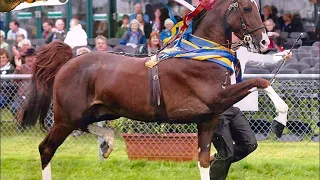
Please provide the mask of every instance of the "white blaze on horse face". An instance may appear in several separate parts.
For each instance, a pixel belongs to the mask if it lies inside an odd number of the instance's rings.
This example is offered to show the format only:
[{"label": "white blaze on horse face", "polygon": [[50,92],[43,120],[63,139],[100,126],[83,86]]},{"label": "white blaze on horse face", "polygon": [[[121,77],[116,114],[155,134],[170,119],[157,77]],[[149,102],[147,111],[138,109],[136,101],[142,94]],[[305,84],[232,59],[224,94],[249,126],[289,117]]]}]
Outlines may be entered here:
[{"label": "white blaze on horse face", "polygon": [[264,52],[268,50],[268,45],[269,47],[270,42],[269,38],[266,32],[263,32],[262,34],[262,38],[260,42],[260,49],[263,53]]},{"label": "white blaze on horse face", "polygon": [[47,163],[49,164],[44,168],[46,169],[42,170],[42,180],[51,180],[52,179],[51,176],[51,163]]},{"label": "white blaze on horse face", "polygon": [[208,168],[204,168],[200,166],[200,162],[198,162],[198,168],[199,166],[201,180],[210,180],[210,165]]},{"label": "white blaze on horse face", "polygon": [[251,0],[251,2],[253,2],[257,8],[259,12],[259,8],[256,1],[255,0]]}]

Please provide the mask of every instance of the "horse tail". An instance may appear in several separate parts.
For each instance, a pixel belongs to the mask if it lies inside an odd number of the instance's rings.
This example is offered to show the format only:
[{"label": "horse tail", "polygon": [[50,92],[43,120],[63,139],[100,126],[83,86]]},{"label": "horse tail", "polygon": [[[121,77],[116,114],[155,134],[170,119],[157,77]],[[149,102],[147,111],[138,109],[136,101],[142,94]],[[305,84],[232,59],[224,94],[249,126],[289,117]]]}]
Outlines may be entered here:
[{"label": "horse tail", "polygon": [[56,75],[62,66],[69,60],[73,58],[73,52],[71,47],[61,41],[55,41],[43,47],[37,52],[36,59],[33,69],[33,74],[29,94],[26,102],[18,114],[18,118],[22,126],[34,126],[36,123],[39,116],[40,116],[39,120],[41,127],[45,129],[45,119],[49,110],[53,93],[53,89],[54,79]]}]

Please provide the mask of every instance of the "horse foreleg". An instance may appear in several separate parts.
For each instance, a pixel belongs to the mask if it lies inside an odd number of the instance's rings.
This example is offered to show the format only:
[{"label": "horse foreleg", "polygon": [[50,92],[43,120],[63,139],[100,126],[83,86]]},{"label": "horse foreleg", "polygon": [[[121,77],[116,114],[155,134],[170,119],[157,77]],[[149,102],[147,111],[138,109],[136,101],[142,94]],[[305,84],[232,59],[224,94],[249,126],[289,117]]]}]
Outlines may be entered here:
[{"label": "horse foreleg", "polygon": [[241,100],[249,94],[251,93],[253,88],[266,88],[270,85],[269,81],[266,80],[261,78],[255,78],[243,82],[228,86],[227,86],[222,90],[220,95],[221,101],[218,105],[220,107],[214,108],[222,110],[220,113],[224,112],[226,109],[230,107],[234,104]]},{"label": "horse foreleg", "polygon": [[54,154],[57,149],[63,142],[67,137],[73,130],[73,128],[67,127],[62,125],[58,125],[54,124],[48,135],[46,137],[40,144],[39,147],[39,151],[41,159],[42,169],[43,180],[51,180],[51,175],[50,164],[49,164]]},{"label": "horse foreleg", "polygon": [[114,149],[114,131],[112,129],[108,128],[104,128],[94,125],[90,124],[89,126],[88,124],[88,130],[89,132],[98,136],[104,139],[105,141],[106,142],[102,144],[102,147],[100,147],[103,153],[103,156],[106,160]]},{"label": "horse foreleg", "polygon": [[199,159],[198,166],[200,170],[200,172],[201,180],[210,180],[210,154],[211,144],[214,132],[218,121],[215,118],[208,123],[202,123],[197,125],[198,127],[198,141]]},{"label": "horse foreleg", "polygon": [[266,88],[261,90],[267,94],[274,104],[275,107],[278,114],[278,115],[272,125],[274,133],[276,134],[276,136],[280,138],[282,135],[283,130],[286,125],[287,122],[288,106],[279,96],[270,85]]}]

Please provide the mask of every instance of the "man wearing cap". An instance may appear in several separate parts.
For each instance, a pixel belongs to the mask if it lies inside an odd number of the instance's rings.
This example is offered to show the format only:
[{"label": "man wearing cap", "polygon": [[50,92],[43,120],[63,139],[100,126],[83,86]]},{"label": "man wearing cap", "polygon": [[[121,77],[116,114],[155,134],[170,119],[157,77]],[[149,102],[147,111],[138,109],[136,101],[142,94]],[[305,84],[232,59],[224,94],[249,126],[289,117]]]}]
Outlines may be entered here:
[{"label": "man wearing cap", "polygon": [[[25,64],[20,65],[22,66],[17,66],[14,72],[14,74],[32,74],[32,69],[36,59],[36,53],[34,48],[28,48],[26,51],[21,53],[21,57],[24,58],[25,62]],[[26,99],[27,89],[29,87],[31,80],[32,79],[27,79],[23,80],[19,79],[17,79],[13,81],[18,83],[21,82],[22,82],[19,86],[17,96],[12,104],[10,109],[11,113],[15,116],[17,111],[19,108],[24,99]]]}]

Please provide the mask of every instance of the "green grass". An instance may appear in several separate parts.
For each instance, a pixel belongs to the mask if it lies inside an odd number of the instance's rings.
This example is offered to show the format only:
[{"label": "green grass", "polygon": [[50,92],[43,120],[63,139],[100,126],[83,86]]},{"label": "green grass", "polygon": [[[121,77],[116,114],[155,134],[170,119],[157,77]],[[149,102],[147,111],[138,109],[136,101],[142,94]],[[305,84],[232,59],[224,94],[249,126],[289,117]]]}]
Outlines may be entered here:
[{"label": "green grass", "polygon": [[[101,162],[98,161],[97,152],[97,139],[91,136],[77,138],[69,137],[56,153],[51,164],[52,168],[53,179],[57,180],[72,179],[88,179],[97,180],[101,179],[118,180],[181,180],[195,180],[199,179],[199,174],[197,162],[190,162],[184,163],[157,161],[145,161],[147,160],[131,161],[127,159],[124,142],[120,139],[117,140],[115,149],[108,160]],[[229,174],[228,179],[237,179],[248,180],[252,179],[265,180],[275,179],[282,180],[319,180],[319,143],[304,142],[296,143],[281,143],[267,141],[269,142],[260,142],[257,150],[245,159],[232,165]],[[41,179],[40,159],[38,153],[37,147],[43,138],[43,134],[36,136],[27,135],[13,136],[1,136],[1,179],[6,180],[18,180]]]}]

